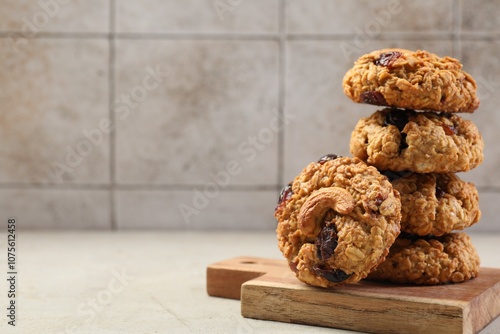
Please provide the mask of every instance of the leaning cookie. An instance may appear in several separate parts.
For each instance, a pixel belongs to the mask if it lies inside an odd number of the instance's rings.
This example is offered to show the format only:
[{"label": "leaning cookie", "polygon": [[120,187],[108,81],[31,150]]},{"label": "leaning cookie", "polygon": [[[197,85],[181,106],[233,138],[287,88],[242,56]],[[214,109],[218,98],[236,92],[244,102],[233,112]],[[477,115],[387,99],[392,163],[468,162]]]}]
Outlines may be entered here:
[{"label": "leaning cookie", "polygon": [[402,212],[401,231],[421,236],[430,235],[440,236],[455,230],[462,230],[480,221],[481,213],[479,206],[479,197],[478,192],[474,184],[463,181],[456,175],[451,173],[436,174],[400,173],[388,171],[381,172],[388,177],[394,187],[401,195]]},{"label": "leaning cookie", "polygon": [[478,254],[469,237],[464,233],[456,233],[446,234],[440,237],[418,237],[402,233],[391,248],[386,260],[377,267],[367,278],[371,280],[386,281],[404,284],[433,285],[449,283],[459,283],[477,277],[479,272],[480,260]]},{"label": "leaning cookie", "polygon": [[292,183],[283,189],[274,215],[278,221],[277,232],[279,248],[287,259],[291,268],[300,280],[311,285],[323,287],[330,287],[342,284],[356,282],[367,276],[370,271],[384,259],[400,231],[401,205],[399,196],[385,176],[381,175],[374,167],[368,165],[356,158],[338,157],[334,155],[326,155],[316,162],[310,164],[296,177]]},{"label": "leaning cookie", "polygon": [[360,119],[351,135],[350,150],[353,155],[382,170],[403,171],[407,170],[419,173],[452,173],[470,170],[482,163],[484,143],[478,129],[471,121],[462,119],[457,114],[440,114],[429,112],[415,112],[407,109],[403,110],[387,108],[376,112],[369,117]]},{"label": "leaning cookie", "polygon": [[476,84],[472,77],[462,69],[462,65],[458,60],[448,57],[442,58],[426,51],[412,51],[401,49],[384,49],[367,54],[359,58],[351,69],[345,75],[343,81],[344,94],[356,102],[418,110],[429,110],[443,112],[472,112],[479,107],[479,101],[476,94]]}]

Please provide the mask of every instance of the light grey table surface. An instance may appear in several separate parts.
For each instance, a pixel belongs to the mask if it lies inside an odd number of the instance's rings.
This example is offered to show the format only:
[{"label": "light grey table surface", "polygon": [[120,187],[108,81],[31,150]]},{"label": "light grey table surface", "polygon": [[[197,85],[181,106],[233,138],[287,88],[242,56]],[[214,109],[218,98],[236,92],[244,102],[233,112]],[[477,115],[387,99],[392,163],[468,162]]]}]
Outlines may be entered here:
[{"label": "light grey table surface", "polygon": [[[248,334],[281,333],[352,333],[342,330],[247,319],[240,316],[240,301],[209,297],[206,292],[206,267],[213,262],[244,255],[281,259],[274,231],[258,232],[159,232],[155,231],[137,232],[55,232],[18,231],[18,245],[17,327],[8,326],[6,316],[1,316],[0,333],[203,333],[243,333]],[[470,234],[481,257],[483,267],[500,267],[500,234],[476,234]],[[7,285],[3,278],[0,287],[0,307],[6,315],[7,299]],[[500,318],[496,318],[481,334],[500,334]],[[6,253],[6,234],[0,234],[0,251]],[[6,257],[2,256],[0,262],[3,274],[6,275]]]}]

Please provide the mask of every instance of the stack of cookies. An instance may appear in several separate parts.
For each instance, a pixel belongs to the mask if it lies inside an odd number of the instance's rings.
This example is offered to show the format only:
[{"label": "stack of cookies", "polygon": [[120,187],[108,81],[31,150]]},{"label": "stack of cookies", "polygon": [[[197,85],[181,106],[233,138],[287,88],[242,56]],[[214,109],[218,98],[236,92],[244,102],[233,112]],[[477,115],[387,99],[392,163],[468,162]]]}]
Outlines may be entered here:
[{"label": "stack of cookies", "polygon": [[345,76],[343,84],[346,95],[356,102],[380,105],[384,108],[359,121],[352,134],[350,148],[354,157],[340,157],[334,154],[328,154],[309,164],[282,190],[274,214],[278,222],[277,228],[278,246],[299,280],[314,286],[329,287],[356,282],[365,278],[376,280],[427,285],[462,282],[478,275],[479,257],[468,235],[452,231],[461,230],[478,222],[481,214],[478,205],[478,192],[473,184],[462,181],[455,173],[467,171],[479,165],[483,159],[483,142],[477,128],[473,123],[458,116],[459,111],[471,113],[479,106],[474,79],[462,70],[462,65],[456,60],[448,57],[442,58],[424,51],[413,52],[399,48],[373,52],[361,57]]},{"label": "stack of cookies", "polygon": [[460,118],[457,113],[472,113],[479,105],[475,82],[471,76],[462,70],[461,62],[449,57],[441,58],[425,51],[414,52],[402,49],[385,49],[362,56],[346,74],[343,81],[344,93],[355,102],[371,104],[385,107],[370,116],[359,121],[351,136],[350,151],[356,157],[379,170],[381,174],[385,175],[401,196],[401,233],[393,244],[387,257],[368,277],[377,280],[428,285],[464,281],[476,277],[479,269],[479,258],[468,236],[464,233],[452,232],[466,228],[478,222],[481,215],[478,204],[478,192],[473,184],[461,180],[455,173],[468,171],[478,166],[483,160],[483,141],[477,128],[471,121]]}]

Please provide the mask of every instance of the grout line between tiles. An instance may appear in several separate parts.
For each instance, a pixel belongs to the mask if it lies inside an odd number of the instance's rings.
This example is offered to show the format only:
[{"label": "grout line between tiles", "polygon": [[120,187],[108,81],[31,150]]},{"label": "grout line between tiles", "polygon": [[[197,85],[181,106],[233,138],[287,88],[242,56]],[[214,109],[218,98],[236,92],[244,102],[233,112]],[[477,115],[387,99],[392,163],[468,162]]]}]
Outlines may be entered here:
[{"label": "grout line between tiles", "polygon": [[[330,33],[321,34],[297,33],[285,33],[278,32],[278,34],[272,33],[206,33],[120,33],[112,32],[108,33],[102,32],[41,32],[29,38],[38,39],[107,39],[124,40],[128,39],[135,40],[149,39],[156,40],[212,40],[245,41],[257,41],[270,40],[279,41],[285,36],[286,40],[351,40],[357,36],[351,33],[340,34]],[[448,40],[456,35],[457,38],[470,38],[482,40],[496,40],[500,39],[500,33],[496,32],[455,32],[426,32],[422,33],[406,32],[387,32],[379,35],[373,40],[427,40],[431,41],[442,40]],[[23,31],[4,31],[0,33],[0,38],[14,38],[17,36],[22,37]],[[460,10],[460,3],[458,3],[458,13]],[[454,16],[454,21],[458,20]]]},{"label": "grout line between tiles", "polygon": [[0,190],[37,190],[110,190],[110,184],[72,184],[50,183],[28,183],[12,182],[7,183],[0,183]]},{"label": "grout line between tiles", "polygon": [[[285,108],[286,72],[286,42],[287,44],[286,35],[286,4],[285,0],[280,0],[279,25],[280,36],[279,41],[279,83],[279,92],[278,101],[279,105],[278,110],[281,119],[284,120]],[[279,133],[278,138],[278,150],[277,183],[276,187],[278,191],[282,186],[284,177],[285,149],[285,142],[286,124],[282,124],[282,129]]]},{"label": "grout line between tiles", "polygon": [[[452,37],[453,33],[451,32],[433,32],[425,33],[403,32],[384,32],[371,39],[374,40],[385,40],[389,41],[408,40],[427,40],[431,41],[438,40],[448,40]],[[287,38],[290,40],[351,40],[357,37],[357,34],[347,33],[334,34],[330,33],[320,34],[296,33],[287,34]]]},{"label": "grout line between tiles", "polygon": [[[109,184],[61,184],[57,183],[47,184],[5,183],[0,183],[0,190],[61,190],[76,191],[80,190],[85,191],[99,190],[106,191],[174,191],[193,191],[193,189],[201,189],[207,184],[165,184],[161,185],[141,184],[114,184],[112,188]],[[221,192],[228,191],[276,191],[276,185],[260,184],[262,185],[229,185],[223,189],[221,189]],[[484,193],[500,193],[500,186],[477,186],[478,191]]]},{"label": "grout line between tiles", "polygon": [[110,34],[106,32],[38,32],[35,34],[27,36],[26,37],[27,33],[23,31],[0,31],[0,38],[14,38],[37,39],[51,38],[58,39],[108,39]]},{"label": "grout line between tiles", "polygon": [[[277,40],[280,38],[279,34],[273,33],[195,33],[197,32],[191,33],[176,33],[163,32],[153,33],[143,33],[139,32],[135,33],[118,33],[114,31],[108,32],[39,32],[29,37],[35,39],[51,38],[58,39],[109,39],[110,36],[116,39],[177,39],[188,40],[192,39],[223,40]],[[21,31],[0,31],[0,38],[5,37],[11,38],[22,37],[27,34]],[[115,15],[110,13],[110,25],[115,23],[111,23],[111,20],[116,21],[111,15]]]},{"label": "grout line between tiles", "polygon": [[115,31],[115,20],[116,0],[110,0],[109,9],[110,9],[109,22],[109,65],[108,63],[109,69],[108,71],[109,75],[109,118],[113,129],[110,133],[109,158],[110,196],[110,226],[111,230],[117,230],[115,192],[116,156],[116,133],[117,129],[116,124],[116,120],[114,112],[115,88]]},{"label": "grout line between tiles", "polygon": [[[112,187],[108,184],[64,184],[56,183],[44,184],[6,183],[2,183],[0,186],[0,190],[75,190],[73,191],[84,190],[123,191],[145,190],[148,191],[193,191],[193,189],[203,189],[207,184],[165,184],[161,185],[143,184],[114,184]],[[265,191],[276,190],[275,185],[261,184],[255,185],[229,185],[220,191]]]},{"label": "grout line between tiles", "polygon": [[463,40],[484,41],[498,41],[500,38],[500,32],[479,32],[469,31],[465,32],[461,31],[459,37]]},{"label": "grout line between tiles", "polygon": [[267,40],[279,40],[280,36],[279,34],[269,33],[270,34],[262,33],[263,34],[253,33],[244,34],[236,33],[116,33],[115,36],[118,39],[157,39],[190,40],[241,40],[250,41],[254,40],[258,41]]},{"label": "grout line between tiles", "polygon": [[462,24],[461,20],[462,8],[461,0],[454,0],[452,3],[453,22],[452,33],[453,31],[452,40],[452,56],[457,59],[461,59],[461,26]]},{"label": "grout line between tiles", "polygon": [[[197,189],[200,190],[204,188],[207,184],[189,185],[134,185],[122,185],[116,186],[116,189],[122,191],[188,191],[190,192]],[[276,187],[273,185],[263,185],[229,185],[222,189],[221,188],[221,192],[234,191],[275,191]]]},{"label": "grout line between tiles", "polygon": [[488,193],[500,193],[500,187],[498,186],[478,186],[476,187],[479,192]]}]

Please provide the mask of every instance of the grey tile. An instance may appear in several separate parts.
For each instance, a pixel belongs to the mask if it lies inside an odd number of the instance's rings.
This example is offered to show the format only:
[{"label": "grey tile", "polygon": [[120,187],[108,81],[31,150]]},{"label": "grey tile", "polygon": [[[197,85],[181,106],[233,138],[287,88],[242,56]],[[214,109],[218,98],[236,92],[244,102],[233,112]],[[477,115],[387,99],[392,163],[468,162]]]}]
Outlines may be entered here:
[{"label": "grey tile", "polygon": [[284,168],[285,182],[292,180],[306,165],[328,152],[350,157],[349,144],[351,133],[360,118],[369,116],[379,108],[373,106],[354,103],[343,94],[342,85],[343,76],[359,55],[381,48],[392,47],[399,47],[413,49],[423,48],[444,55],[451,53],[451,42],[427,41],[370,41],[362,48],[351,53],[345,53],[342,46],[350,41],[293,41],[288,44],[287,55],[286,112],[295,116],[286,128],[285,137],[285,159]]},{"label": "grey tile", "polygon": [[479,204],[481,211],[482,215],[480,221],[471,227],[464,231],[468,232],[500,232],[500,224],[498,218],[498,205],[500,202],[500,192],[481,191],[479,192],[480,198]]},{"label": "grey tile", "polygon": [[169,0],[147,0],[143,1],[123,0],[117,0],[117,32],[142,32],[155,33],[160,32],[233,33],[277,33],[279,28],[279,0],[226,1],[198,0],[185,0],[181,1]]},{"label": "grey tile", "polygon": [[462,41],[462,61],[464,65],[464,70],[470,73],[476,81],[478,86],[477,90],[480,101],[480,107],[472,114],[463,116],[476,124],[480,131],[485,142],[484,155],[485,156],[483,164],[471,171],[463,174],[463,178],[474,182],[476,185],[486,187],[493,186],[500,187],[500,144],[500,135],[498,131],[500,127],[500,115],[498,112],[498,107],[500,103],[500,65],[495,57],[491,57],[491,54],[500,54],[500,41]]},{"label": "grey tile", "polygon": [[24,229],[110,229],[110,206],[109,191],[101,190],[83,190],[27,189],[21,189],[17,190],[5,189],[0,189],[0,211],[3,216],[1,219],[6,219],[9,217],[17,217],[17,227]]},{"label": "grey tile", "polygon": [[461,0],[462,16],[462,31],[467,32],[477,32],[492,33],[500,31],[500,7],[498,1],[494,0],[472,1],[465,1]]},{"label": "grey tile", "polygon": [[158,190],[128,190],[118,191],[116,195],[117,220],[119,229],[184,229],[207,230],[213,229],[238,230],[274,229],[276,224],[273,214],[277,198],[277,191],[223,191],[219,188],[211,187],[195,187],[191,190],[176,191]]},{"label": "grey tile", "polygon": [[415,32],[419,33],[450,32],[452,28],[452,0],[440,1],[426,0],[420,1],[400,0],[380,1],[358,0],[353,1],[331,0],[315,0],[311,1],[287,0],[287,29],[291,33],[326,34],[357,34],[361,40],[386,32]]},{"label": "grey tile", "polygon": [[109,32],[109,0],[74,0],[70,1],[50,0],[42,1],[38,0],[12,1],[1,1],[2,10],[0,12],[0,31],[14,31],[18,33],[10,36],[23,38],[30,37],[34,34],[40,32]]},{"label": "grey tile", "polygon": [[[233,41],[139,41],[124,40],[118,42],[116,74],[117,154],[117,182],[124,184],[203,184],[212,181],[213,175],[230,174],[229,180],[223,185],[257,185],[276,184],[277,166],[277,133],[280,129],[274,125],[278,103],[278,46],[276,42],[256,41],[243,42]],[[157,70],[161,73],[155,79],[148,74]],[[125,102],[127,94],[132,101],[129,108]]]},{"label": "grey tile", "polygon": [[[0,100],[4,111],[0,116],[0,182],[43,183],[52,182],[109,183],[109,135],[99,130],[102,120],[106,120],[109,114],[108,81],[108,42],[98,40],[31,39],[18,50],[10,48],[8,39],[0,39],[0,83],[3,87],[0,91]],[[87,140],[86,134],[92,138]]]}]

